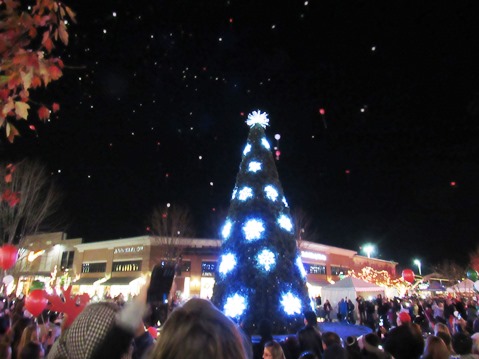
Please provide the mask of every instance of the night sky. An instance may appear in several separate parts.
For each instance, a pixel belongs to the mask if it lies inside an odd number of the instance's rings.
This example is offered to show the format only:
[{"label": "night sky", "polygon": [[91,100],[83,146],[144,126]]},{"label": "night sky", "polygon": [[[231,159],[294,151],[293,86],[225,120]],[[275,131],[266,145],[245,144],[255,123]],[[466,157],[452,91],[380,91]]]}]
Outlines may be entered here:
[{"label": "night sky", "polygon": [[[226,213],[249,129],[245,123],[248,113],[257,109],[268,112],[271,123],[266,132],[272,145],[278,145],[281,153],[277,166],[286,197],[292,210],[300,208],[309,215],[317,235],[309,240],[355,250],[368,241],[377,245],[379,258],[399,261],[402,267],[413,267],[412,258],[423,259],[423,273],[431,265],[450,258],[465,263],[479,239],[479,135],[479,26],[477,1],[301,1],[197,0],[81,1],[68,3],[77,13],[78,24],[69,25],[70,43],[66,49],[58,48],[66,65],[65,76],[42,91],[32,92],[33,98],[59,102],[62,110],[46,124],[36,124],[37,132],[26,130],[13,146],[2,141],[1,149],[11,161],[28,155],[42,158],[66,195],[62,211],[68,217],[65,229],[70,237],[83,237],[85,241],[114,239],[147,234],[148,217],[154,205],[167,202],[187,204],[193,212],[197,237],[219,238],[218,231]],[[273,137],[280,133],[279,144]]]}]

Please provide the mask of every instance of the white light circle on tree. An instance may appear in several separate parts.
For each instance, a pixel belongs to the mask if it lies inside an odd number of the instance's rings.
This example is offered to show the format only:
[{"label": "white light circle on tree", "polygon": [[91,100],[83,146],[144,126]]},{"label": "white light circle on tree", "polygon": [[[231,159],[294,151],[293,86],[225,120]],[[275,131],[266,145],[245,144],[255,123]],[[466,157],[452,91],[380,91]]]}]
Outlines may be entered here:
[{"label": "white light circle on tree", "polygon": [[256,161],[251,161],[248,166],[248,170],[255,173],[260,170],[262,169],[262,164],[260,162]]},{"label": "white light circle on tree", "polygon": [[243,151],[243,155],[244,155],[248,154],[251,150],[251,145],[249,144],[247,144],[244,149]]},{"label": "white light circle on tree", "polygon": [[229,317],[234,318],[238,317],[242,315],[246,308],[245,298],[244,297],[237,294],[233,294],[235,295],[228,297],[224,306],[224,311],[225,315]]},{"label": "white light circle on tree", "polygon": [[285,229],[287,231],[291,231],[293,227],[293,225],[290,218],[287,216],[283,214],[278,218],[278,224],[279,224],[281,228]]},{"label": "white light circle on tree", "polygon": [[224,275],[225,275],[229,272],[237,265],[236,258],[232,253],[228,253],[221,256],[221,261],[219,267],[219,272]]},{"label": "white light circle on tree", "polygon": [[249,187],[243,187],[239,192],[238,199],[242,201],[245,201],[253,196],[253,193],[251,188]]},{"label": "white light circle on tree", "polygon": [[268,271],[274,266],[276,262],[274,253],[268,249],[264,249],[258,254],[257,258],[259,265],[264,268],[265,271]]},{"label": "white light circle on tree", "polygon": [[246,122],[248,126],[252,127],[257,124],[261,125],[264,128],[269,125],[268,113],[264,112],[262,113],[259,109],[258,111],[254,111],[248,115],[248,119]]},{"label": "white light circle on tree", "polygon": [[222,235],[225,240],[228,239],[231,233],[232,226],[232,222],[230,220],[226,220],[226,221],[223,227],[222,231]]},{"label": "white light circle on tree", "polygon": [[289,206],[287,202],[285,197],[283,197],[282,201],[286,208],[287,207],[288,209]]},{"label": "white light circle on tree", "polygon": [[268,186],[265,186],[264,190],[266,193],[266,197],[272,201],[275,202],[278,196],[278,193],[276,189],[271,185],[266,185]]},{"label": "white light circle on tree", "polygon": [[262,234],[263,233],[265,229],[262,221],[257,219],[252,219],[247,221],[243,227],[243,231],[247,240],[253,240],[261,238]]},{"label": "white light circle on tree", "polygon": [[296,314],[300,314],[301,312],[301,302],[299,298],[295,296],[290,292],[286,293],[282,297],[281,303],[286,314],[291,315]]},{"label": "white light circle on tree", "polygon": [[307,274],[302,261],[301,259],[302,258],[298,256],[295,262],[300,272],[302,277],[305,278],[306,278]]},{"label": "white light circle on tree", "polygon": [[269,150],[271,147],[269,143],[266,139],[267,138],[263,138],[262,137],[261,142],[263,146],[264,147]]},{"label": "white light circle on tree", "polygon": [[237,192],[237,188],[236,187],[233,191],[232,195],[232,199],[234,199],[236,196]]},{"label": "white light circle on tree", "polygon": [[280,134],[275,134],[274,138],[277,140],[280,140],[281,137]]}]

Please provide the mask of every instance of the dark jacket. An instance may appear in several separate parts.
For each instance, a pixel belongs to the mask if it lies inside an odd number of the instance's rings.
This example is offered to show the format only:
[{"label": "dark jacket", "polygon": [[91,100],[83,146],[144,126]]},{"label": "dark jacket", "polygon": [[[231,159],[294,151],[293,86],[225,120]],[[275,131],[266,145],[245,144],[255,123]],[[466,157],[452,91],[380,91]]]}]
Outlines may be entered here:
[{"label": "dark jacket", "polygon": [[323,351],[321,335],[320,331],[315,327],[308,325],[300,329],[297,334],[301,352],[310,351],[316,354],[320,358]]}]

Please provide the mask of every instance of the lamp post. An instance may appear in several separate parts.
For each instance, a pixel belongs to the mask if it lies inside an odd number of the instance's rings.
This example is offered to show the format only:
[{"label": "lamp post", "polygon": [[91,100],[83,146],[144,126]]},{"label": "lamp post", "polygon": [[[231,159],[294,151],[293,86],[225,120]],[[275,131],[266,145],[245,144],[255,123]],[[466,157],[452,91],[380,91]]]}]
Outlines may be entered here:
[{"label": "lamp post", "polygon": [[368,244],[363,247],[363,250],[366,254],[368,258],[371,258],[371,255],[374,251],[374,246],[370,244]]},{"label": "lamp post", "polygon": [[416,264],[418,268],[419,275],[422,276],[421,267],[421,261],[419,259],[415,259],[414,262],[415,266]]}]

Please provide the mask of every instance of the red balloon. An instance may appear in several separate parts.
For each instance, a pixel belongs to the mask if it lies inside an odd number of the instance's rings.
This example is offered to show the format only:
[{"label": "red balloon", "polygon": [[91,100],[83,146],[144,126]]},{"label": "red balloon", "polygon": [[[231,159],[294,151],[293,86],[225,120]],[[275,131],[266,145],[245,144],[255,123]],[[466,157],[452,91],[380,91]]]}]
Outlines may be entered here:
[{"label": "red balloon", "polygon": [[404,280],[412,284],[415,280],[415,275],[413,271],[414,270],[408,269],[404,269],[402,272],[402,276]]},{"label": "red balloon", "polygon": [[25,299],[25,307],[31,314],[35,316],[39,316],[43,311],[46,308],[48,301],[46,297],[46,293],[44,290],[36,289],[31,292]]},{"label": "red balloon", "polygon": [[15,264],[17,260],[18,253],[18,249],[14,246],[10,244],[4,244],[0,249],[0,267],[5,270],[12,268]]}]

